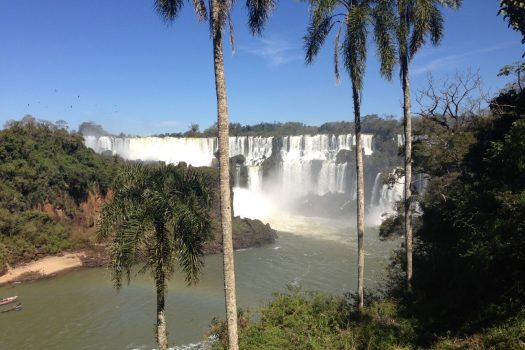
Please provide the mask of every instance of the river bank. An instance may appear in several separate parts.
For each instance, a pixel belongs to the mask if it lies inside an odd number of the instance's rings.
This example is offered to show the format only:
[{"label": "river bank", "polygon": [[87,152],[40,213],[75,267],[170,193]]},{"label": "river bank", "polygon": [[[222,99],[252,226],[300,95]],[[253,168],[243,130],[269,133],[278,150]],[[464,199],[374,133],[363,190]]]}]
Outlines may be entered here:
[{"label": "river bank", "polygon": [[[6,273],[0,276],[0,286],[21,282],[27,282],[50,277],[63,272],[76,268],[103,267],[108,265],[109,259],[105,245],[95,245],[93,247],[74,252],[67,252],[54,256],[48,256],[12,267],[8,267]],[[274,243],[277,236],[275,231],[268,225],[256,220],[235,218],[234,224],[235,226],[233,238],[234,249],[243,249],[261,246]],[[222,237],[216,233],[214,239],[204,245],[204,253],[207,255],[217,254],[222,252]]]},{"label": "river bank", "polygon": [[[67,349],[106,350],[118,349],[141,350],[156,348],[153,327],[156,317],[156,296],[154,282],[149,274],[132,274],[131,285],[125,284],[118,294],[114,288],[109,269],[96,268],[76,268],[36,282],[11,284],[0,288],[1,295],[17,295],[24,308],[22,312],[4,314],[0,319],[0,327],[3,331],[0,349],[37,349],[56,350]],[[275,243],[256,248],[240,249],[235,251],[236,284],[238,305],[244,309],[256,310],[270,301],[274,292],[287,292],[287,285],[301,286],[306,290],[316,290],[340,295],[356,289],[356,235],[351,233],[349,224],[340,226],[339,233],[319,231],[319,235],[279,232],[279,237]],[[189,346],[206,339],[206,335],[213,317],[224,318],[224,285],[222,271],[222,257],[219,253],[204,257],[205,263],[197,286],[188,287],[182,273],[178,268],[168,283],[166,299],[167,323],[171,346],[177,350],[198,348]],[[367,256],[365,267],[368,287],[372,287],[380,278],[388,261],[389,252],[400,242],[379,242],[376,231],[368,230],[369,236],[366,242]]]},{"label": "river bank", "polygon": [[76,268],[83,267],[83,260],[87,258],[88,252],[75,252],[73,253],[66,253],[60,256],[50,256],[28,263],[14,267],[9,267],[6,273],[0,277],[0,286],[7,284],[18,282],[26,282],[49,277],[68,270]]}]

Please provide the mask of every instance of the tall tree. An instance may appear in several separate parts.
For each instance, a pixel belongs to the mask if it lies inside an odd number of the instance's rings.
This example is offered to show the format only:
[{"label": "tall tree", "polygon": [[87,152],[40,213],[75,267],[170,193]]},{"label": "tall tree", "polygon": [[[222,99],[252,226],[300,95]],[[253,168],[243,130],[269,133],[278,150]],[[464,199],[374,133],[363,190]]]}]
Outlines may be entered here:
[{"label": "tall tree", "polygon": [[[232,236],[232,219],[229,153],[229,128],[227,98],[224,70],[223,47],[223,35],[227,23],[230,35],[230,43],[234,48],[233,24],[231,16],[234,0],[210,0],[208,10],[204,0],[193,0],[193,5],[199,21],[209,21],[213,46],[213,51],[217,106],[219,155],[220,191],[221,225],[221,230],[223,238],[223,247],[225,298],[230,350],[238,350],[237,314],[233,249]],[[246,0],[246,6],[248,13],[248,26],[253,35],[260,35],[275,5],[275,0]],[[167,22],[171,22],[176,19],[184,3],[184,0],[155,0],[155,6],[160,16]]]},{"label": "tall tree", "polygon": [[412,126],[409,66],[414,56],[429,38],[433,45],[438,46],[443,36],[443,17],[439,5],[457,8],[461,5],[461,0],[394,0],[391,16],[395,21],[394,31],[398,47],[400,70],[400,75],[403,93],[404,142],[404,151],[405,155],[404,162],[405,174],[404,207],[407,287],[410,291],[413,272],[413,265],[412,261],[413,249],[412,216],[412,195],[411,191],[412,173]]},{"label": "tall tree", "polygon": [[[363,309],[364,301],[364,242],[365,212],[363,154],[361,135],[361,115],[360,111],[361,97],[367,54],[367,39],[369,27],[373,27],[375,39],[381,61],[381,73],[390,79],[395,55],[388,24],[389,2],[380,0],[376,1],[366,0],[310,0],[312,11],[309,27],[304,38],[306,53],[306,62],[310,65],[333,27],[338,26],[334,44],[334,67],[337,84],[340,80],[339,56],[342,55],[345,67],[350,77],[352,88],[352,93],[355,123],[356,149],[357,197],[357,226],[358,248],[358,283],[359,309]],[[340,36],[342,32],[344,36],[343,42],[340,47]]]},{"label": "tall tree", "polygon": [[98,238],[102,240],[110,240],[110,266],[115,287],[119,290],[122,286],[123,279],[130,281],[132,266],[143,262],[142,271],[150,271],[156,285],[157,313],[156,334],[159,350],[166,350],[168,346],[165,312],[166,281],[173,275],[176,261],[178,261],[188,284],[196,283],[200,269],[203,265],[203,254],[202,245],[211,235],[211,219],[209,215],[211,207],[213,188],[212,180],[196,172],[190,168],[161,165],[148,166],[140,164],[127,164],[115,178],[113,198],[103,207],[98,228]]}]

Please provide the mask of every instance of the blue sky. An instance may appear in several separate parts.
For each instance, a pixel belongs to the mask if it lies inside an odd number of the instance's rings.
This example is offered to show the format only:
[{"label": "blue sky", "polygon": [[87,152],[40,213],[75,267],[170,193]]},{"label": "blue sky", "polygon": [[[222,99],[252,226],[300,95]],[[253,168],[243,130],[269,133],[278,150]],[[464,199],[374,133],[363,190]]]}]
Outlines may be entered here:
[{"label": "blue sky", "polygon": [[[18,119],[27,114],[51,121],[65,119],[74,130],[83,121],[95,121],[110,131],[141,135],[188,130],[190,123],[199,123],[202,129],[215,123],[216,111],[212,59],[212,47],[207,25],[198,23],[188,1],[180,18],[172,25],[165,25],[153,10],[153,0],[96,0],[82,1],[60,0],[0,0],[0,125],[11,119]],[[262,37],[252,38],[246,27],[246,13],[243,2],[238,2],[234,11],[236,51],[233,56],[225,42],[225,65],[231,121],[245,124],[291,120],[317,125],[327,121],[353,120],[350,86],[345,74],[341,86],[336,86],[333,74],[333,33],[312,65],[305,66],[302,40],[308,20],[308,8],[305,2],[280,0]],[[501,17],[496,16],[499,0],[466,0],[459,11],[445,10],[446,28],[444,39],[440,48],[424,47],[412,63],[412,92],[422,87],[430,70],[438,80],[468,69],[479,70],[487,89],[494,93],[508,81],[496,75],[501,66],[519,60],[523,51],[518,33],[511,31]],[[401,93],[397,74],[391,83],[380,78],[373,48],[371,47],[363,96],[362,114],[401,115]]]}]

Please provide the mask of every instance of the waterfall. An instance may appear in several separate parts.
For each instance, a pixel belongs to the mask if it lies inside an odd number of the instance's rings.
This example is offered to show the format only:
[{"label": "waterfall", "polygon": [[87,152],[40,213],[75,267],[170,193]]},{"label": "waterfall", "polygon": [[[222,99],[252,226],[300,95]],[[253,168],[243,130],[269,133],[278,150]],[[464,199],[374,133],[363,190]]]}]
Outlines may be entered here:
[{"label": "waterfall", "polygon": [[[283,192],[292,195],[304,195],[308,193],[313,193],[321,195],[331,192],[346,192],[346,163],[336,164],[336,155],[342,150],[351,150],[351,146],[355,140],[351,134],[346,135],[317,135],[287,136],[283,138],[283,146],[281,150],[282,166],[281,175]],[[372,154],[372,143],[373,135],[367,135],[368,143],[365,144],[365,153]]]},{"label": "waterfall", "polygon": [[[233,136],[229,138],[230,156],[244,155],[247,179],[247,190],[261,194],[268,192],[270,187],[278,200],[293,202],[310,193],[321,195],[332,193],[346,193],[351,201],[356,199],[356,178],[355,167],[350,165],[345,161],[354,154],[341,153],[355,150],[355,134],[343,134],[341,135],[304,135],[280,137],[278,144],[283,145],[277,150],[273,150],[274,137],[246,136]],[[212,166],[218,146],[217,138],[146,137],[85,136],[85,145],[100,153],[118,155],[124,159],[150,161],[163,161],[167,163],[177,163],[184,162],[193,166]],[[393,204],[403,192],[397,184],[392,190],[381,183],[381,174],[365,174],[369,176],[375,176],[374,184],[369,198],[367,198],[368,210],[380,213],[392,211]],[[280,161],[271,179],[263,178],[262,163],[273,154],[280,156]],[[362,141],[365,157],[374,153],[374,135],[362,134]],[[241,186],[241,166],[237,164],[232,175],[236,189]],[[270,180],[271,186],[266,185]]]},{"label": "waterfall", "polygon": [[319,175],[319,178],[317,190],[317,194],[323,195],[329,192],[333,192],[344,193],[346,189],[346,173],[347,163],[336,164],[335,162],[323,162]]},{"label": "waterfall", "polygon": [[230,157],[238,155],[242,155],[245,157],[246,161],[245,165],[259,165],[267,158],[271,156],[272,150],[272,141],[273,137],[264,137],[242,136],[237,137],[230,137],[229,139]]},{"label": "waterfall", "polygon": [[394,206],[396,202],[402,200],[404,193],[404,177],[399,178],[393,185],[381,184],[382,174],[378,173],[375,180],[372,192],[371,202],[370,200],[368,219],[371,224],[379,225],[382,221],[385,215],[389,215],[395,212]]},{"label": "waterfall", "polygon": [[234,187],[239,187],[240,185],[241,167],[240,165],[236,165],[235,167],[234,182]]},{"label": "waterfall", "polygon": [[251,165],[253,166],[248,166],[248,189],[255,192],[261,192],[262,190],[262,170],[259,166],[255,166]]},{"label": "waterfall", "polygon": [[379,202],[380,194],[378,193],[379,189],[379,183],[381,179],[381,173],[378,173],[376,176],[371,194],[370,203],[370,207],[376,206]]},{"label": "waterfall", "polygon": [[86,136],[85,141],[86,145],[99,153],[111,152],[111,154],[130,160],[155,161],[163,161],[167,163],[174,163],[185,162],[194,166],[210,166],[214,158],[214,153],[218,145],[216,138],[184,138],[162,137],[125,137],[127,138],[104,136],[100,137],[90,136]]}]

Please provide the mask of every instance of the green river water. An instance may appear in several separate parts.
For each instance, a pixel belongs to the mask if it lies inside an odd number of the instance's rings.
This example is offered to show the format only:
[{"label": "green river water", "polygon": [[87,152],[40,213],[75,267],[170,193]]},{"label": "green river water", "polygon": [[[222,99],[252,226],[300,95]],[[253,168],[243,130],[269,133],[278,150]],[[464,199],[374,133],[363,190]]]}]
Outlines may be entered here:
[{"label": "green river water", "polygon": [[[0,350],[37,349],[155,349],[154,337],[156,301],[153,284],[148,275],[138,275],[118,293],[112,287],[108,272],[104,267],[71,271],[49,279],[0,288],[0,297],[18,295],[23,305],[23,311],[0,314]],[[234,252],[235,260],[238,300],[239,306],[254,309],[265,304],[271,297],[272,293],[286,291],[286,285],[295,285],[307,290],[318,290],[336,294],[355,290],[357,265],[355,229],[349,223],[316,218],[291,218],[276,226],[282,230],[292,231],[297,233],[280,232],[276,244]],[[174,349],[187,349],[196,348],[195,344],[205,339],[205,334],[213,317],[223,317],[224,307],[222,276],[222,256],[216,255],[206,257],[204,270],[198,287],[186,287],[179,273],[169,283],[167,298],[167,318],[170,344],[178,345]],[[377,236],[377,229],[368,228],[366,234],[365,243],[366,257],[365,268],[366,286],[374,286],[384,275],[384,269],[392,250],[400,242],[380,242]]]}]

